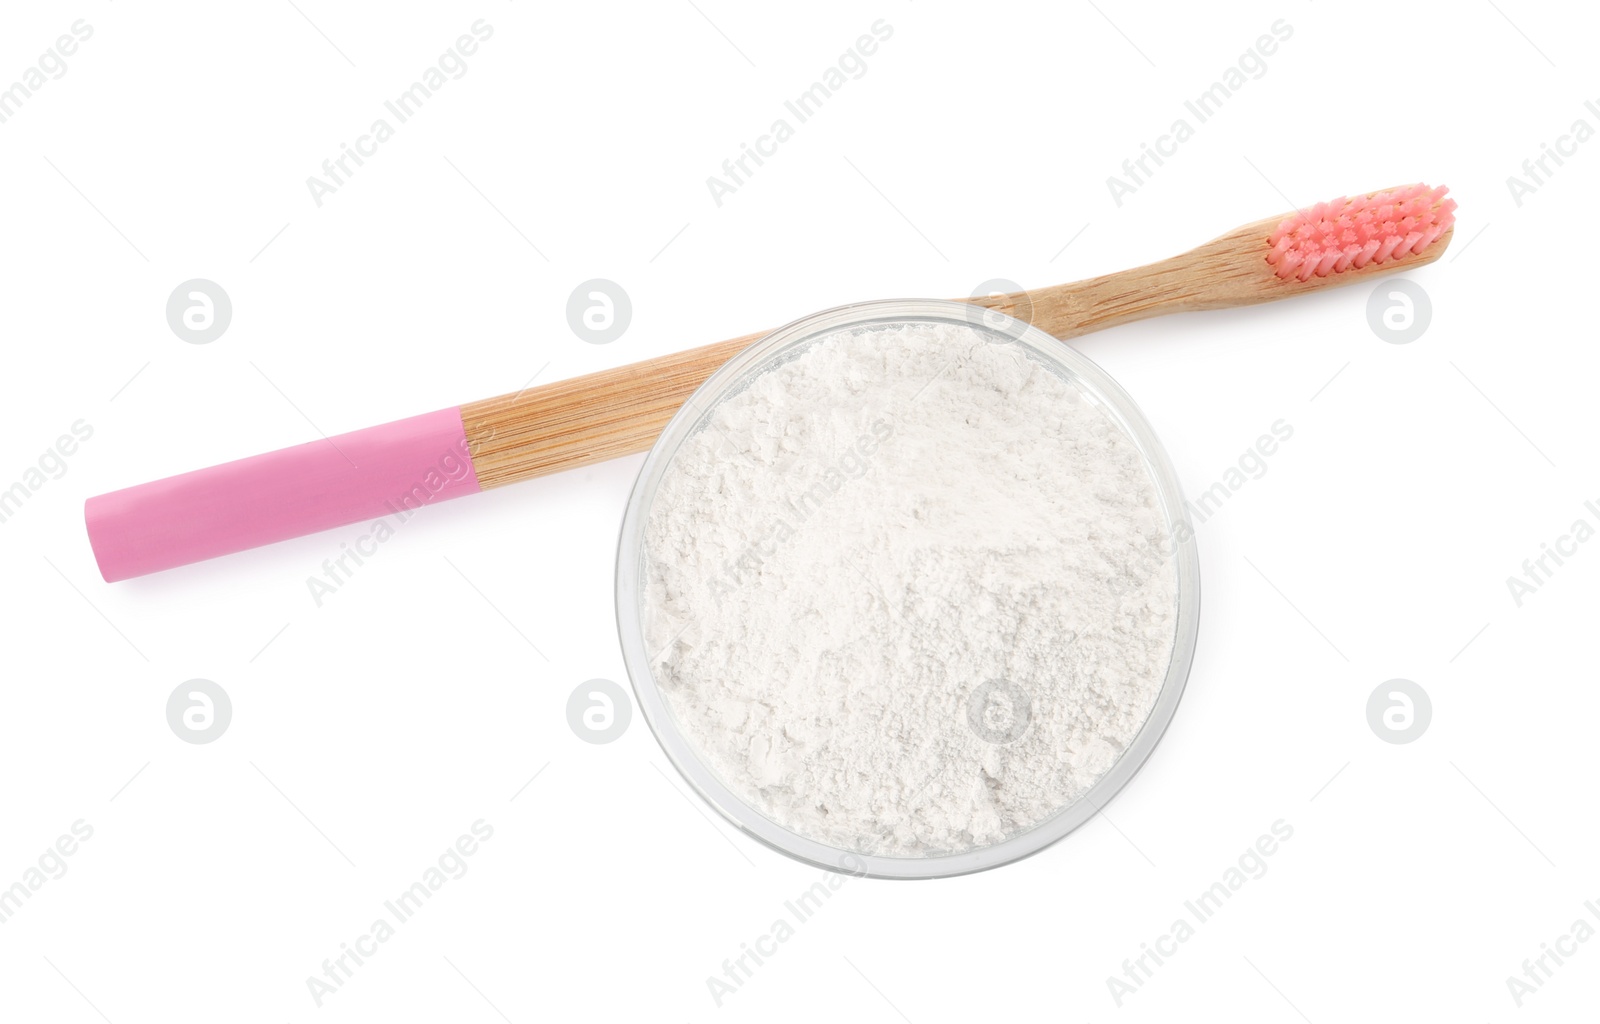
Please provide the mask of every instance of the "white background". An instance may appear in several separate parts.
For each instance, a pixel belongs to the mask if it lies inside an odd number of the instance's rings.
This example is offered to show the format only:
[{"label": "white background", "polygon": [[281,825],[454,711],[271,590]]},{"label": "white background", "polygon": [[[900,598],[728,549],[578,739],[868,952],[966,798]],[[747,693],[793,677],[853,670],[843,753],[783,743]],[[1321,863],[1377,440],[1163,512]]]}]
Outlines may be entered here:
[{"label": "white background", "polygon": [[[1595,189],[1600,142],[1588,142],[1519,206],[1505,180],[1588,112],[1596,15],[1569,4],[1049,3],[579,4],[118,4],[10,5],[0,32],[0,86],[14,80],[81,17],[94,36],[0,128],[1,488],[11,485],[79,418],[95,435],[0,530],[4,658],[0,887],[12,884],[79,818],[95,833],[0,931],[0,1015],[9,1020],[911,1020],[1571,1020],[1600,997],[1600,941],[1589,941],[1517,1009],[1505,982],[1600,900],[1600,833],[1593,818],[1597,543],[1587,544],[1518,608],[1505,583],[1600,498],[1593,462]],[[719,1009],[705,985],[819,875],[736,834],[689,795],[638,718],[617,743],[587,745],[567,727],[566,698],[585,679],[625,680],[614,632],[612,577],[617,527],[639,456],[441,506],[416,517],[319,608],[306,583],[363,525],[114,586],[99,579],[80,522],[87,495],[432,409],[732,336],[855,299],[965,295],[990,277],[1050,285],[1161,258],[1291,205],[1418,180],[1450,185],[1462,208],[1452,252],[1411,277],[1432,296],[1433,322],[1418,342],[1393,346],[1368,329],[1366,285],[1238,312],[1183,316],[1112,330],[1079,343],[1140,402],[1195,498],[1280,417],[1295,435],[1199,532],[1204,598],[1199,651],[1178,718],[1148,766],[1102,816],[1038,857],[981,875],[927,884],[851,880]],[[452,80],[319,209],[304,183],[481,17],[495,32]],[[717,207],[705,183],[882,17],[894,36],[747,184]],[[1294,35],[1142,188],[1116,205],[1105,183],[1280,18]],[[306,985],[480,817],[495,833],[435,897],[318,1009]],[[1119,1009],[1106,984],[1280,818],[1294,838]],[[619,281],[633,298],[634,323],[613,345],[586,345],[565,322],[568,293],[593,276]],[[164,320],[168,293],[195,276],[218,281],[233,299],[233,324],[214,344],[184,344]],[[232,696],[233,724],[215,743],[182,743],[164,717],[169,692],[202,676]],[[1434,721],[1415,743],[1384,743],[1366,723],[1368,694],[1398,676],[1431,695]]]}]

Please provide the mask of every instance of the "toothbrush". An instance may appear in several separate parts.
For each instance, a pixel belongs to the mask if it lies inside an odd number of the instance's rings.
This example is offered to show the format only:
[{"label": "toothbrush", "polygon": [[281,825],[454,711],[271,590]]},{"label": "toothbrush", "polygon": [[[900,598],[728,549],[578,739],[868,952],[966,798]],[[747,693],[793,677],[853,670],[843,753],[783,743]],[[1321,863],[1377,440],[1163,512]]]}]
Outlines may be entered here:
[{"label": "toothbrush", "polygon": [[[105,581],[115,582],[352,523],[377,519],[466,494],[646,450],[683,403],[721,365],[766,332],[759,333],[410,418],[91,497],[83,509],[92,550]],[[1455,203],[1443,188],[1418,184],[1341,199],[1245,225],[1193,250],[1156,263],[1074,283],[966,300],[1023,319],[1062,340],[1160,314],[1251,305],[1432,263],[1445,251],[1453,233]]]}]

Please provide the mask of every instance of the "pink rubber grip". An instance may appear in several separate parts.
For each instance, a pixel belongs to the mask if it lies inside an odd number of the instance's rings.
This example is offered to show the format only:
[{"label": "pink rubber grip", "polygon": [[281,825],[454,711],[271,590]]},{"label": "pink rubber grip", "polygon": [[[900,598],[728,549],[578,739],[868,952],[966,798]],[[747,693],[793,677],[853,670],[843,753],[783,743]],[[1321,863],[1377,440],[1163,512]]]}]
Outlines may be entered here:
[{"label": "pink rubber grip", "polygon": [[114,582],[348,524],[403,513],[425,505],[482,490],[471,459],[459,408],[452,408],[224,464],[89,498],[84,507],[90,543],[104,579]]}]

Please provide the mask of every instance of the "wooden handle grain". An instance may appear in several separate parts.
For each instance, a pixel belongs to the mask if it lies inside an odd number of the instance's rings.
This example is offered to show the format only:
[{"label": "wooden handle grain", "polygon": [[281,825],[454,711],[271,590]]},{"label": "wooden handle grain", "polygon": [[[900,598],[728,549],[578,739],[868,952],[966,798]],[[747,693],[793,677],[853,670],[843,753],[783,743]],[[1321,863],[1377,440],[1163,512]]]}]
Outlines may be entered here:
[{"label": "wooden handle grain", "polygon": [[462,419],[477,478],[485,489],[647,450],[677,410],[714,371],[766,332],[757,333],[460,406]]},{"label": "wooden handle grain", "polygon": [[[463,424],[479,482],[485,489],[647,450],[677,410],[714,371],[767,332],[758,333],[461,406]],[[1179,256],[1109,275],[1019,293],[965,299],[1016,317],[1064,340],[1118,325],[1168,313],[1237,307],[1269,301],[1431,263],[1445,251],[1454,232],[1447,232],[1420,253],[1304,281],[1279,279],[1266,261],[1267,238],[1284,216],[1250,223]]]}]

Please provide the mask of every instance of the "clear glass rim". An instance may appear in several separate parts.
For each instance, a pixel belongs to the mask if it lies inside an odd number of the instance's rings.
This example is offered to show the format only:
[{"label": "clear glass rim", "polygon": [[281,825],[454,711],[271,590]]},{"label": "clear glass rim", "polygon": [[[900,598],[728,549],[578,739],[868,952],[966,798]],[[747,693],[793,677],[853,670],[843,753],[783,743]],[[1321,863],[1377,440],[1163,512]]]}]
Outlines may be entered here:
[{"label": "clear glass rim", "polygon": [[[674,415],[646,456],[626,505],[619,538],[616,577],[617,622],[624,663],[643,717],[674,768],[696,793],[737,829],[775,850],[811,865],[868,877],[900,879],[948,877],[990,869],[1032,855],[1065,837],[1099,812],[1147,762],[1174,716],[1191,669],[1198,632],[1199,570],[1197,546],[1179,482],[1163,447],[1131,397],[1095,363],[1063,342],[1030,325],[968,303],[925,299],[891,299],[849,304],[809,315],[765,335],[716,370]],[[1084,794],[1032,828],[999,843],[966,852],[920,857],[894,857],[844,850],[804,837],[774,822],[723,784],[679,731],[651,669],[653,659],[644,642],[642,574],[644,531],[659,483],[679,447],[700,422],[751,371],[783,351],[843,329],[903,321],[958,323],[1004,337],[1071,374],[1093,394],[1133,440],[1145,460],[1165,515],[1177,577],[1177,615],[1172,659],[1154,706],[1141,729],[1111,768]]]}]

